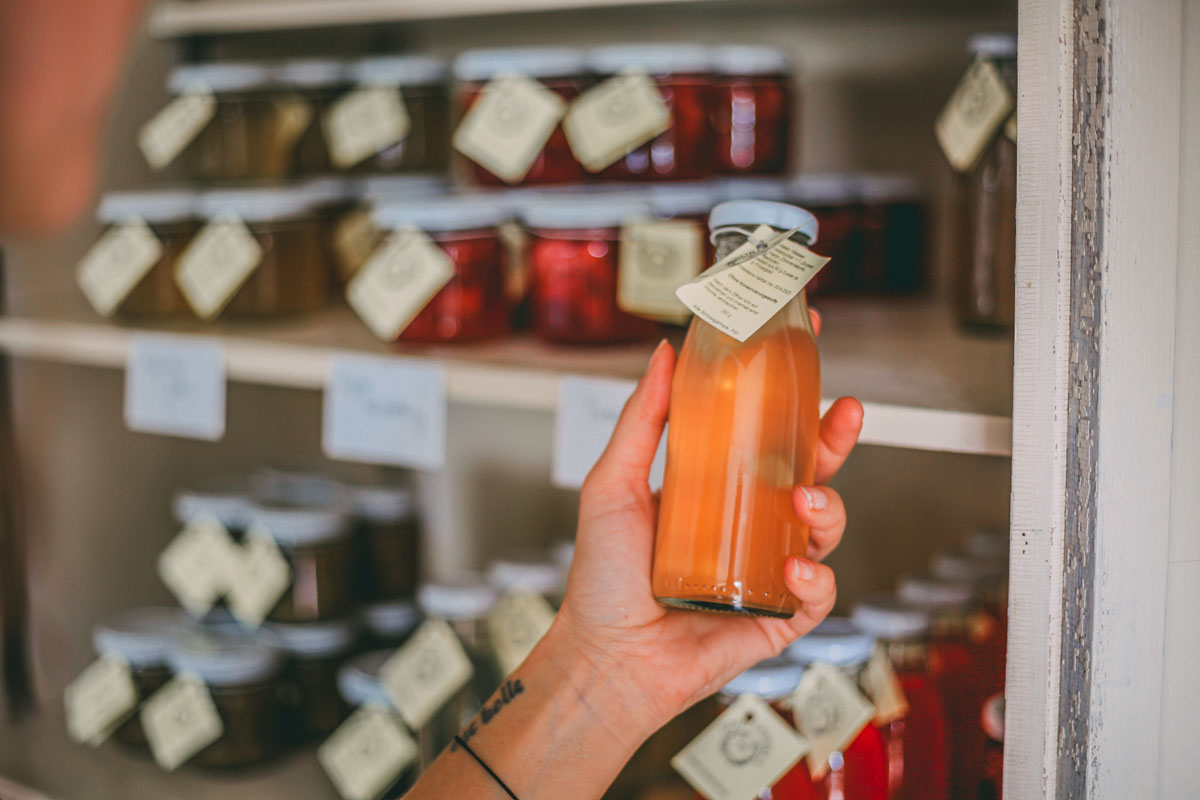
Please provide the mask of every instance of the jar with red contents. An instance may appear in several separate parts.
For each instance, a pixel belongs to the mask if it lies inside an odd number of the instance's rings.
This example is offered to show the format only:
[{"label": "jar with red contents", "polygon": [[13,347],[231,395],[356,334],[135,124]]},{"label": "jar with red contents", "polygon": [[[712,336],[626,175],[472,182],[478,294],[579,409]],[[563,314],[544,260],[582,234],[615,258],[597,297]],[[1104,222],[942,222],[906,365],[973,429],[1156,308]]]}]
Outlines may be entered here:
[{"label": "jar with red contents", "polygon": [[909,293],[922,288],[925,278],[925,260],[926,212],[919,182],[915,177],[895,174],[865,174],[858,177],[858,192],[861,205],[860,229],[863,287],[866,291],[886,293]]},{"label": "jar with red contents", "polygon": [[654,79],[660,94],[670,113],[671,123],[669,128],[648,142],[635,148],[599,173],[602,178],[612,180],[658,180],[699,178],[709,173],[712,153],[712,132],[708,111],[713,78],[708,50],[699,44],[651,44],[607,46],[593,49],[589,61],[592,70],[603,80],[630,69],[645,71]]},{"label": "jar with red contents", "polygon": [[510,309],[504,290],[504,251],[497,229],[504,219],[503,212],[493,206],[447,199],[421,202],[410,202],[381,205],[374,211],[374,223],[383,230],[414,226],[424,232],[449,256],[455,267],[455,275],[426,305],[400,335],[400,341],[437,342],[478,340],[500,335],[508,330]]},{"label": "jar with red contents", "polygon": [[947,800],[949,788],[948,742],[946,738],[946,722],[941,700],[930,673],[930,646],[931,620],[927,611],[902,604],[893,597],[880,595],[864,599],[855,606],[851,619],[858,628],[876,637],[877,642],[885,648],[909,706],[905,716],[881,726],[888,760],[889,797],[893,800]]},{"label": "jar with red contents", "polygon": [[570,202],[547,202],[530,205],[522,213],[530,233],[529,260],[532,273],[531,312],[535,330],[539,337],[552,342],[599,344],[640,340],[654,337],[661,329],[657,323],[625,313],[617,306],[617,285],[620,230],[624,220],[647,216],[649,205],[618,198]]},{"label": "jar with red contents", "polygon": [[859,209],[857,199],[857,188],[853,175],[830,173],[803,175],[796,178],[790,188],[790,200],[812,211],[819,221],[822,241],[821,253],[831,258],[836,268],[823,270],[807,285],[808,296],[862,292],[861,243],[859,233]]},{"label": "jar with red contents", "polygon": [[1007,628],[1007,562],[972,556],[964,552],[953,550],[943,550],[934,555],[930,563],[930,573],[943,580],[968,583],[971,587],[973,599],[978,606],[969,619],[969,641],[983,667],[985,688],[988,693],[1002,691],[1005,683]]},{"label": "jar with red contents", "polygon": [[704,250],[703,262],[697,270],[697,274],[715,261],[715,249],[708,235],[707,219],[712,208],[720,202],[718,188],[712,181],[699,182],[657,184],[650,187],[649,199],[653,216],[658,220],[686,222],[695,225]]},{"label": "jar with red contents", "polygon": [[[476,101],[488,82],[503,74],[518,74],[537,80],[568,102],[574,100],[585,88],[586,65],[583,53],[576,48],[512,48],[469,50],[460,55],[454,64],[454,74],[459,83],[459,99],[460,115],[466,113]],[[572,183],[582,182],[587,174],[573,155],[562,127],[558,124],[518,184],[523,185]],[[477,163],[467,162],[467,180],[480,185],[506,185],[505,181]]]},{"label": "jar with red contents", "polygon": [[789,80],[790,64],[786,54],[776,48],[743,45],[717,47],[712,54],[713,69],[715,73],[711,115],[715,141],[713,150],[715,171],[725,174],[776,174],[785,171],[789,158],[793,95]]}]

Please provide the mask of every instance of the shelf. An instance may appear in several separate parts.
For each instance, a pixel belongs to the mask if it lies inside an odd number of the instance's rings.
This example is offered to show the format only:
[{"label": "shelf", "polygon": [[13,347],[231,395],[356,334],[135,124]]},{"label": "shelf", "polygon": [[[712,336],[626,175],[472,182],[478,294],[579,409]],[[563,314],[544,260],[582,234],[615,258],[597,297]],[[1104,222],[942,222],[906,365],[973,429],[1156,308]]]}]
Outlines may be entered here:
[{"label": "shelf", "polygon": [[[98,320],[72,297],[23,303],[22,315],[0,318],[0,350],[20,358],[123,369],[134,333],[152,331],[219,337],[225,347],[228,378],[236,382],[317,390],[324,388],[331,358],[338,352],[399,354],[436,361],[445,367],[451,402],[546,412],[556,409],[559,379],[566,374],[636,380],[644,367],[654,343],[598,348],[554,347],[525,336],[475,345],[391,348],[375,340],[347,308],[338,308],[293,321],[203,324],[196,322],[134,327]],[[821,301],[825,325],[820,343],[825,396],[855,395],[867,406],[862,443],[940,451],[1000,455],[1011,454],[1012,341],[961,334],[945,309],[928,301]]]}]

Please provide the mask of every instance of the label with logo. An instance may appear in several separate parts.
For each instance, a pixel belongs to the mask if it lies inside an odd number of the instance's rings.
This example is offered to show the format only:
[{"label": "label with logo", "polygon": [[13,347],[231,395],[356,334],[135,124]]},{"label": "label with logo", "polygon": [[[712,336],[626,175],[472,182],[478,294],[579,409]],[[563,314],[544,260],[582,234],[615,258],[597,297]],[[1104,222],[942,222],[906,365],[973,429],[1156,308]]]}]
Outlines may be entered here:
[{"label": "label with logo", "polygon": [[161,688],[144,704],[140,716],[140,721],[156,762],[165,770],[172,771],[222,736],[224,727],[207,686],[197,677],[185,674],[176,676]]},{"label": "label with logo", "polygon": [[130,430],[215,441],[222,437],[225,429],[226,374],[224,348],[218,340],[203,337],[139,333],[132,336],[126,368],[124,407],[126,423]]},{"label": "label with logo", "polygon": [[111,228],[90,248],[78,268],[77,281],[93,308],[103,316],[111,316],[120,304],[158,262],[164,251],[160,242],[144,221],[135,218]]},{"label": "label with logo", "polygon": [[345,281],[349,281],[362,265],[366,263],[384,235],[373,223],[371,213],[368,209],[355,209],[345,214],[337,221],[331,234],[332,246],[339,276]]},{"label": "label with logo", "polygon": [[182,254],[176,268],[176,283],[194,312],[203,320],[213,319],[227,304],[260,264],[263,252],[257,240],[241,220],[235,216],[227,215],[215,219],[204,226],[196,235]]},{"label": "label with logo", "polygon": [[884,725],[905,716],[908,711],[908,703],[901,683],[893,668],[885,646],[878,645],[860,676],[860,683],[863,690],[875,706],[875,725]]},{"label": "label with logo", "polygon": [[410,638],[380,669],[380,678],[389,696],[405,722],[414,730],[420,728],[471,679],[474,671],[468,655],[450,625],[443,620],[430,618]]},{"label": "label with logo", "polygon": [[254,526],[249,529],[241,545],[234,545],[227,582],[226,597],[230,611],[238,621],[249,627],[258,628],[292,583],[292,570],[269,531],[261,526]]},{"label": "label with logo", "polygon": [[517,183],[524,177],[547,142],[565,111],[565,104],[559,96],[536,80],[519,74],[506,74],[498,77],[488,83],[466,113],[454,134],[452,142],[456,150],[508,183]]},{"label": "label with logo", "polygon": [[862,694],[852,680],[831,664],[817,663],[807,669],[791,700],[791,705],[797,728],[810,741],[811,747],[806,756],[810,773],[814,779],[819,780],[830,770],[829,759],[833,753],[843,751],[874,718],[876,709]]},{"label": "label with logo", "polygon": [[670,323],[683,324],[690,318],[690,312],[676,296],[676,291],[699,274],[704,267],[704,234],[696,223],[684,220],[644,220],[626,224],[622,230],[619,260],[617,300],[619,307],[630,313]]},{"label": "label with logo", "polygon": [[189,88],[173,99],[140,129],[137,139],[138,144],[148,164],[155,170],[162,169],[173,161],[199,134],[216,115],[217,102],[212,92],[202,85]]},{"label": "label with logo", "polygon": [[671,760],[671,765],[694,788],[708,800],[755,800],[791,770],[808,749],[809,743],[762,699],[754,695],[743,695],[732,704],[694,740]]},{"label": "label with logo", "polygon": [[583,93],[571,106],[562,123],[572,151],[581,164],[590,172],[598,172],[669,128],[672,122],[671,115],[652,78],[643,71],[628,71],[604,81]]},{"label": "label with logo", "polygon": [[[552,483],[562,488],[579,488],[604,451],[611,438],[622,410],[636,386],[635,382],[612,379],[570,376],[560,379],[554,434],[554,447],[552,463]],[[649,482],[652,489],[661,488],[665,469],[666,436],[665,431],[652,463]]]},{"label": "label with logo", "polygon": [[398,779],[406,767],[414,761],[418,754],[418,747],[393,711],[376,705],[363,705],[353,712],[318,749],[318,760],[344,800],[375,800]]},{"label": "label with logo", "polygon": [[98,746],[134,712],[139,700],[129,667],[123,660],[110,656],[101,656],[69,684],[63,693],[68,732],[74,741],[92,746]]},{"label": "label with logo", "polygon": [[515,589],[507,592],[500,599],[486,622],[498,663],[504,674],[511,674],[528,656],[535,646],[550,628],[555,616],[555,611],[542,595],[530,589]]},{"label": "label with logo", "polygon": [[346,169],[402,141],[409,133],[411,120],[399,88],[392,86],[364,86],[348,93],[333,104],[324,115],[324,130],[331,162],[337,168]]},{"label": "label with logo", "polygon": [[362,267],[347,287],[346,296],[351,306],[377,337],[385,341],[393,341],[425,306],[455,275],[455,265],[448,255],[423,232],[415,228],[400,228],[393,232]]},{"label": "label with logo", "polygon": [[959,172],[970,172],[992,139],[1014,110],[1015,102],[1011,92],[994,64],[986,60],[976,60],[968,69],[935,122],[936,137],[951,166]]},{"label": "label with logo", "polygon": [[237,547],[224,527],[212,517],[200,517],[190,521],[160,555],[157,562],[157,571],[163,582],[189,614],[198,618],[206,614],[227,590]]}]

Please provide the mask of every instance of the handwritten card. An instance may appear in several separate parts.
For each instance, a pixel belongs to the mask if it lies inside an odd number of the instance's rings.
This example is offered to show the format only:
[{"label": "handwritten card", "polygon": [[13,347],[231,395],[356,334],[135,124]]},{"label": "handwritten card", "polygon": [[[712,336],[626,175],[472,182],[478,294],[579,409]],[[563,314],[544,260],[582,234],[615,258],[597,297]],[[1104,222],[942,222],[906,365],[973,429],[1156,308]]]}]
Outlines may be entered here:
[{"label": "handwritten card", "polygon": [[[559,383],[559,401],[555,425],[555,439],[552,478],[554,485],[564,488],[579,488],[603,452],[614,430],[622,409],[637,385],[632,381],[578,377],[565,377]],[[665,446],[666,438],[664,434],[650,471],[650,487],[661,488],[665,466]]]},{"label": "handwritten card", "polygon": [[198,337],[151,334],[135,334],[130,345],[125,382],[125,420],[129,430],[213,441],[221,439],[225,431],[226,381],[224,348],[218,340]]}]

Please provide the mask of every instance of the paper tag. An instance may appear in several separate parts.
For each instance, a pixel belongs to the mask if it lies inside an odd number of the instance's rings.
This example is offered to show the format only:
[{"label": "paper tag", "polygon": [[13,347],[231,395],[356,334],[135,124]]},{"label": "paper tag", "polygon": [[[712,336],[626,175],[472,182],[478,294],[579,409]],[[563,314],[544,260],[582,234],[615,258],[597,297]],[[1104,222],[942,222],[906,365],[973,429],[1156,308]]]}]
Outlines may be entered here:
[{"label": "paper tag", "polygon": [[619,257],[617,300],[619,307],[628,312],[666,322],[681,324],[690,319],[690,312],[676,296],[676,290],[696,277],[704,267],[704,238],[699,226],[693,222],[682,220],[653,221],[645,220],[628,224],[622,229]]},{"label": "paper tag", "polygon": [[598,172],[669,128],[672,122],[671,115],[652,78],[643,71],[629,71],[608,79],[583,93],[571,106],[563,121],[563,126],[574,156],[589,172]]},{"label": "paper tag", "polygon": [[791,700],[791,705],[798,730],[810,741],[811,749],[806,755],[810,773],[815,780],[820,780],[829,769],[829,757],[835,752],[842,752],[875,717],[875,709],[860,692],[852,680],[832,665],[817,662],[807,669]]},{"label": "paper tag", "polygon": [[149,165],[156,170],[162,169],[174,160],[183,150],[208,124],[216,114],[217,102],[211,91],[201,85],[189,88],[173,99],[140,129],[137,139],[139,147]]},{"label": "paper tag", "polygon": [[207,687],[199,678],[187,675],[177,675],[161,688],[144,704],[139,718],[156,762],[165,770],[172,771],[222,736],[224,732],[223,724]]},{"label": "paper tag", "polygon": [[447,254],[423,232],[414,228],[402,228],[394,231],[362,267],[347,287],[346,296],[351,306],[377,337],[385,341],[394,340],[423,308],[455,275],[455,265]]},{"label": "paper tag", "polygon": [[994,64],[986,60],[977,60],[970,66],[936,120],[935,131],[939,143],[951,166],[959,172],[970,172],[1000,127],[1014,110],[1015,103],[1012,94]]},{"label": "paper tag", "polygon": [[[564,377],[559,384],[559,399],[555,422],[555,439],[552,470],[552,483],[561,488],[579,488],[607,446],[623,408],[636,386],[632,381],[575,377]],[[664,432],[651,467],[649,482],[652,489],[661,488],[665,469],[666,436]]]},{"label": "paper tag", "polygon": [[201,318],[207,320],[214,318],[232,298],[236,291],[244,284],[261,262],[262,249],[255,237],[236,216],[228,215],[215,219],[204,226],[195,236],[182,254],[176,267],[175,281],[194,312]]},{"label": "paper tag", "polygon": [[86,297],[97,312],[105,316],[111,316],[120,304],[160,260],[163,250],[161,243],[145,223],[135,218],[109,229],[88,251],[78,268],[77,280]]},{"label": "paper tag", "polygon": [[336,222],[331,236],[338,274],[343,281],[349,281],[353,276],[368,260],[384,235],[373,223],[370,209],[356,209],[345,214]]},{"label": "paper tag", "polygon": [[458,151],[508,183],[517,183],[523,178],[555,129],[565,110],[565,104],[559,96],[536,80],[518,74],[506,74],[498,77],[488,83],[463,118],[453,136],[453,146]]},{"label": "paper tag", "polygon": [[1017,115],[1015,111],[1008,119],[1004,127],[1004,133],[1009,139],[1015,143],[1017,142]]},{"label": "paper tag", "polygon": [[330,458],[432,470],[444,467],[446,454],[446,414],[447,402],[445,369],[437,364],[407,359],[337,354],[332,359],[324,397],[323,448]]},{"label": "paper tag", "polygon": [[277,150],[289,154],[312,122],[314,114],[313,106],[298,94],[292,93],[275,97],[271,100],[274,113],[274,121],[273,132]]},{"label": "paper tag", "polygon": [[864,691],[875,707],[874,724],[885,725],[906,715],[908,711],[908,703],[901,683],[893,668],[885,646],[879,645],[875,650],[860,676],[860,683]]},{"label": "paper tag", "polygon": [[235,545],[232,554],[226,592],[230,612],[240,622],[249,627],[256,628],[260,626],[292,583],[292,570],[269,531],[261,526],[250,527],[240,546]]},{"label": "paper tag", "polygon": [[208,612],[227,590],[236,546],[223,526],[212,517],[201,516],[190,521],[161,554],[157,561],[157,570],[160,577],[185,610],[194,617],[201,617]]},{"label": "paper tag", "polygon": [[392,711],[377,705],[365,705],[358,708],[318,749],[318,760],[344,800],[375,800],[398,779],[406,767],[414,761],[418,754],[418,746]]},{"label": "paper tag", "polygon": [[74,741],[97,747],[136,709],[138,697],[129,666],[122,660],[109,656],[101,656],[68,685],[64,692],[64,703],[69,734]]},{"label": "paper tag", "polygon": [[708,800],[755,800],[790,771],[808,749],[809,743],[760,698],[754,695],[743,695],[734,702],[690,743],[671,760],[671,765],[694,788]]},{"label": "paper tag", "polygon": [[224,349],[219,341],[199,337],[152,334],[134,334],[131,341],[126,372],[124,407],[126,424],[131,430],[215,441],[222,437],[225,429],[226,378]]},{"label": "paper tag", "polygon": [[451,627],[444,620],[430,619],[424,623],[396,653],[381,667],[380,678],[394,705],[410,728],[418,730],[470,680],[474,671],[471,661]]},{"label": "paper tag", "polygon": [[398,86],[363,86],[348,93],[333,104],[324,115],[324,127],[331,163],[339,169],[347,169],[403,140],[409,133],[411,121]]},{"label": "paper tag", "polygon": [[520,223],[511,220],[500,223],[497,230],[505,256],[505,275],[504,290],[505,296],[514,306],[520,304],[529,292],[531,271],[526,252],[528,237]]},{"label": "paper tag", "polygon": [[515,589],[509,591],[500,599],[488,618],[488,629],[499,666],[505,675],[512,673],[525,659],[553,624],[555,611],[542,595],[530,589]]}]

